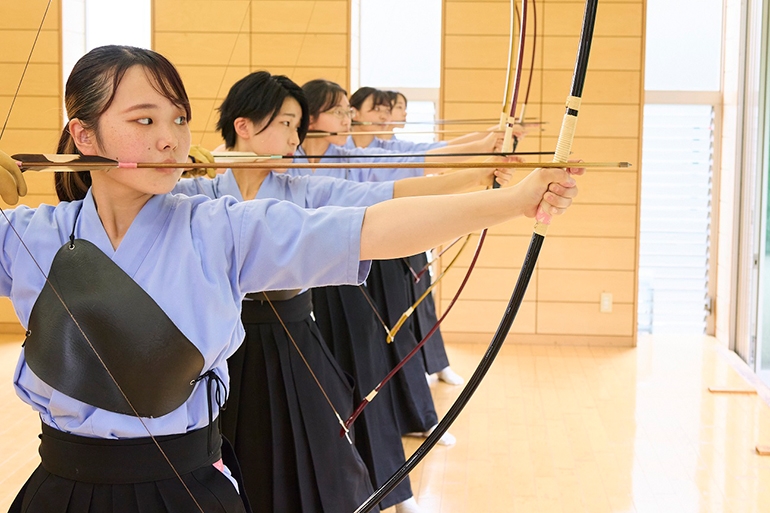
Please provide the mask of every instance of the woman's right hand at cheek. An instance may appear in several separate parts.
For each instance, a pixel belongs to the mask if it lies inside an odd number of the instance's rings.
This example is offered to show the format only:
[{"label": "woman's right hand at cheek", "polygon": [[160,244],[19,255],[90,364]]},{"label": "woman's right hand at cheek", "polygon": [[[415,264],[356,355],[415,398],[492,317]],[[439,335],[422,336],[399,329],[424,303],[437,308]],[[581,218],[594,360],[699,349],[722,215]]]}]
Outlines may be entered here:
[{"label": "woman's right hand at cheek", "polygon": [[522,201],[523,214],[527,217],[535,217],[540,223],[549,224],[553,215],[562,215],[571,204],[578,191],[576,181],[571,174],[582,174],[582,172],[575,172],[562,168],[539,168],[534,170],[512,189],[517,189],[520,196],[519,200]]},{"label": "woman's right hand at cheek", "polygon": [[18,201],[19,197],[27,195],[27,188],[25,180],[20,169],[15,160],[5,153],[0,150],[0,196],[8,205],[15,205]]}]

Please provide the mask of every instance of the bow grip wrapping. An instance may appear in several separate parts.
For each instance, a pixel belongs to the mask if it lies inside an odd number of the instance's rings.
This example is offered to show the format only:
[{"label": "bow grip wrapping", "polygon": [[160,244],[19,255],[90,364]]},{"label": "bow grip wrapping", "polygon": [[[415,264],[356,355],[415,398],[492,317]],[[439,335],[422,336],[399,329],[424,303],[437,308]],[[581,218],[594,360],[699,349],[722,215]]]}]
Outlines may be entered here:
[{"label": "bow grip wrapping", "polygon": [[506,127],[502,147],[502,153],[513,153],[514,147],[513,126],[516,122],[515,118],[510,115],[506,121]]},{"label": "bow grip wrapping", "polygon": [[569,96],[566,103],[566,110],[560,131],[553,160],[553,162],[567,162],[572,147],[581,101],[581,97]]},{"label": "bow grip wrapping", "polygon": [[[580,105],[581,105],[581,97],[569,96],[566,103],[566,110],[560,130],[555,152],[552,162],[561,162],[566,163],[570,154],[573,143]],[[548,225],[544,223],[536,222],[533,232],[544,237],[547,233]]]}]

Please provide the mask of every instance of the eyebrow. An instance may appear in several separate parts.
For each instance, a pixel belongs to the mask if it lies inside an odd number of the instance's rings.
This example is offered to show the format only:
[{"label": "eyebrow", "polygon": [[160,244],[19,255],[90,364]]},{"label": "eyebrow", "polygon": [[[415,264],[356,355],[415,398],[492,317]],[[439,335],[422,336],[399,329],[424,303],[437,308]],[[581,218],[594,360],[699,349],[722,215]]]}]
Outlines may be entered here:
[{"label": "eyebrow", "polygon": [[143,103],[145,104],[137,104],[130,107],[125,110],[124,113],[128,113],[133,111],[140,110],[156,109],[159,107],[155,104]]}]

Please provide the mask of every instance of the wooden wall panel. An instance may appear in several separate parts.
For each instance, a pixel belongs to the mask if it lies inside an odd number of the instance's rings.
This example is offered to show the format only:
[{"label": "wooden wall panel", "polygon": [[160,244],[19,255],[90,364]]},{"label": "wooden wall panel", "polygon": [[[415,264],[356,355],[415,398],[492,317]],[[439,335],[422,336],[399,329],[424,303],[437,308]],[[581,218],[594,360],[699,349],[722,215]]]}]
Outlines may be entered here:
[{"label": "wooden wall panel", "polygon": [[213,148],[223,142],[215,130],[217,116],[215,111],[234,82],[251,72],[261,70],[288,76],[301,85],[310,79],[323,78],[335,81],[347,89],[350,75],[350,2],[339,0],[153,0],[153,47],[177,65],[188,89],[193,107],[192,133],[194,143]]},{"label": "wooden wall panel", "polygon": [[[644,0],[607,0],[600,2],[588,72],[572,155],[588,161],[630,161],[632,168],[592,171],[578,181],[582,193],[565,216],[555,219],[542,250],[540,261],[526,296],[526,315],[514,323],[512,341],[531,343],[574,343],[635,345],[639,199],[639,169],[643,92]],[[509,1],[444,0],[441,116],[448,118],[498,117],[507,63]],[[584,0],[537,0],[537,48],[527,117],[546,122],[520,142],[519,151],[552,151],[556,143],[571,82],[584,8]],[[479,341],[491,335],[502,312],[497,303],[509,296],[528,244],[533,224],[531,220],[515,220],[491,229],[476,272],[443,331],[447,339]],[[464,269],[458,269],[441,285],[440,308],[453,296]],[[523,82],[529,77],[534,24],[530,15]],[[599,313],[600,294],[613,293],[613,313]],[[453,248],[440,261],[445,265],[455,252]],[[467,267],[469,257],[461,256],[458,264]]]},{"label": "wooden wall panel", "polygon": [[[62,103],[60,7],[59,0],[54,0],[48,12],[10,116],[7,127],[0,141],[0,149],[9,154],[24,152],[29,153],[44,152],[49,153],[54,151],[63,126]],[[23,2],[4,1],[0,3],[0,105],[0,126],[5,121],[46,8],[47,0],[30,0]],[[21,204],[36,206],[42,203],[56,204],[56,198],[51,175],[30,173],[26,176],[29,194],[21,200]],[[0,298],[0,333],[23,333],[10,301],[6,298]],[[0,202],[0,206],[7,208],[6,203]]]}]

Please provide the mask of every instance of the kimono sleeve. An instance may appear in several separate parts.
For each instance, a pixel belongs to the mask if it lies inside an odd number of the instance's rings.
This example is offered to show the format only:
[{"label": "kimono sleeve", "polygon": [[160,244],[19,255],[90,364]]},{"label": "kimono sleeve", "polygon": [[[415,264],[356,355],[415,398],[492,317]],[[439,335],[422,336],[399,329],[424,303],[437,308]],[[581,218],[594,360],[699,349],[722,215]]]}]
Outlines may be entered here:
[{"label": "kimono sleeve", "polygon": [[416,143],[416,142],[398,139],[382,140],[382,148],[386,150],[401,152],[425,152],[430,150],[447,146],[446,141]]},{"label": "kimono sleeve", "polygon": [[[350,169],[348,179],[359,182],[374,182],[391,181],[406,178],[424,176],[424,168],[363,168],[361,169]],[[351,162],[360,163],[364,163],[368,162],[375,163],[385,162],[398,163],[423,163],[426,159],[421,156],[413,156],[392,157],[383,155],[383,149],[379,148],[356,148],[354,149],[342,149],[348,155],[360,155],[361,157],[350,159]],[[344,161],[344,153],[342,157]]]},{"label": "kimono sleeve", "polygon": [[361,229],[365,212],[364,207],[325,207],[314,210],[306,210],[288,201],[268,200],[253,200],[239,203],[226,202],[232,222],[238,285],[241,292],[263,291],[362,283],[369,271],[370,262],[360,262]]},{"label": "kimono sleeve", "polygon": [[14,209],[6,211],[6,216],[0,219],[0,242],[2,245],[0,252],[0,296],[10,297],[13,282],[13,267],[17,260],[16,256],[21,247],[19,237],[24,238],[28,227],[36,211],[25,206],[21,206]]},{"label": "kimono sleeve", "polygon": [[375,183],[370,182],[364,183],[330,177],[316,176],[305,176],[294,178],[306,181],[305,204],[306,208],[316,208],[324,206],[370,206],[393,198],[394,188],[394,182],[390,181]]},{"label": "kimono sleeve", "polygon": [[206,178],[198,178],[184,178],[178,181],[174,188],[171,192],[174,194],[183,194],[187,196],[192,196],[201,194],[211,198],[217,198],[214,188],[214,181]]}]

